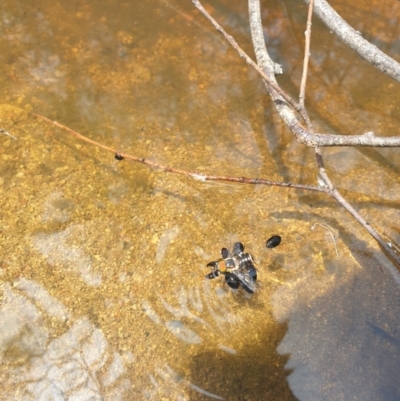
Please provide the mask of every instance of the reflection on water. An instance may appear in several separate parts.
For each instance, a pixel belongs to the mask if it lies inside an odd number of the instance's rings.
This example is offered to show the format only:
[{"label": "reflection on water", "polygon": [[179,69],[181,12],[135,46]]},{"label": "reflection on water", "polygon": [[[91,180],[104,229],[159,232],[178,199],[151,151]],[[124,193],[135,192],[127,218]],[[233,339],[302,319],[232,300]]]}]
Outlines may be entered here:
[{"label": "reflection on water", "polygon": [[[398,377],[400,353],[398,274],[356,223],[329,199],[297,191],[226,184],[204,183],[137,165],[90,146],[28,115],[31,110],[55,119],[96,140],[132,154],[174,166],[201,171],[301,182],[316,183],[312,151],[297,144],[288,134],[266,98],[262,84],[187,1],[126,2],[117,0],[28,3],[16,0],[4,2],[1,20],[0,57],[0,126],[18,139],[0,133],[0,322],[0,400],[257,400],[399,400]],[[317,128],[325,132],[389,132],[397,125],[396,85],[379,76],[339,44],[317,21],[307,99]],[[398,162],[393,150],[324,149],[328,168],[351,202],[394,244],[399,243]],[[306,7],[300,2],[270,2],[264,14],[266,41],[275,60],[284,66],[284,75],[279,78],[290,93],[298,93]],[[254,257],[258,271],[257,290],[253,295],[229,289],[222,278],[206,281],[207,263],[219,258],[221,248],[240,240]],[[217,1],[207,5],[220,22],[251,52],[245,3]],[[398,28],[390,8],[379,3],[381,19]],[[395,34],[368,32],[390,49]],[[376,21],[370,3],[361,3],[357,12]],[[283,242],[275,249],[265,249],[265,240],[279,234]],[[381,88],[373,97],[362,82]],[[316,223],[331,228],[311,230]]]}]

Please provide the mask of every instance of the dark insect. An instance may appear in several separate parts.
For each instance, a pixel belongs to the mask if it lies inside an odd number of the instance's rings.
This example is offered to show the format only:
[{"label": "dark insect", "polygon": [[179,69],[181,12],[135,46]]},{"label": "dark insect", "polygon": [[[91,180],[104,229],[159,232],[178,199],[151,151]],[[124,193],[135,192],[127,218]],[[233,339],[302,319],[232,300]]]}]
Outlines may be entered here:
[{"label": "dark insect", "polygon": [[118,160],[123,160],[124,158],[121,154],[117,153],[115,155],[115,159]]},{"label": "dark insect", "polygon": [[266,247],[269,248],[273,248],[277,246],[281,243],[281,237],[278,235],[274,235],[266,241]]},{"label": "dark insect", "polygon": [[221,254],[222,258],[217,261],[214,261],[207,264],[207,267],[211,267],[211,273],[207,274],[206,278],[211,279],[215,278],[222,274],[225,276],[226,283],[233,289],[237,289],[241,286],[246,291],[252,294],[255,292],[256,288],[255,282],[257,278],[257,272],[254,266],[254,262],[252,256],[248,253],[244,253],[244,247],[242,243],[236,242],[231,253],[227,248],[221,248]]},{"label": "dark insect", "polygon": [[250,273],[243,270],[234,270],[229,273],[225,274],[225,280],[228,285],[234,289],[238,289],[240,285],[244,290],[251,294],[255,292],[256,288],[255,283],[256,277],[253,279]]}]

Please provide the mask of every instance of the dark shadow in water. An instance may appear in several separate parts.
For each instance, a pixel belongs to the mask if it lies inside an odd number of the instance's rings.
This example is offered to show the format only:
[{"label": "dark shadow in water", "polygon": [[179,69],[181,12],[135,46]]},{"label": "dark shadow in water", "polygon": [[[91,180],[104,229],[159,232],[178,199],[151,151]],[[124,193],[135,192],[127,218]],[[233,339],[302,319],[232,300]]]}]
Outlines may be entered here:
[{"label": "dark shadow in water", "polygon": [[[276,354],[275,349],[282,340],[286,332],[286,324],[275,324],[266,332],[262,333],[260,340],[257,345],[253,344],[245,344],[239,355],[232,355],[222,351],[208,352],[194,357],[191,364],[191,375],[189,379],[191,383],[225,400],[233,401],[238,400],[250,400],[254,401],[275,400],[288,401],[296,400],[287,384],[287,377],[290,372],[284,368],[289,357]],[[196,400],[213,399],[193,389],[190,393],[190,400]]]},{"label": "dark shadow in water", "polygon": [[[341,235],[356,262],[345,265],[343,258],[325,259],[321,276],[310,274],[304,284],[299,286],[296,278],[285,293],[277,296],[272,302],[275,309],[289,298],[291,302],[285,317],[287,324],[287,333],[278,347],[278,353],[290,356],[286,367],[293,370],[288,379],[289,386],[297,398],[304,401],[337,400],[395,401],[400,399],[400,387],[398,376],[400,369],[400,333],[397,326],[400,319],[400,301],[399,290],[400,276],[385,258],[351,233],[342,230]],[[299,213],[279,213],[280,217],[299,219]],[[302,213],[300,218],[311,221],[319,217],[310,213],[306,214]],[[336,227],[340,226],[335,219],[325,219],[326,223]]]},{"label": "dark shadow in water", "polygon": [[[400,399],[400,387],[398,379],[398,373],[400,369],[400,345],[397,327],[400,316],[398,290],[392,279],[382,274],[368,257],[357,257],[364,267],[356,272],[350,281],[343,285],[332,286],[331,291],[306,303],[298,305],[295,311],[290,312],[288,332],[277,350],[284,354],[290,354],[288,365],[293,371],[288,380],[291,389],[300,400],[336,400],[340,399],[351,400],[360,399],[368,401],[394,401]],[[341,266],[330,266],[337,269]]]}]

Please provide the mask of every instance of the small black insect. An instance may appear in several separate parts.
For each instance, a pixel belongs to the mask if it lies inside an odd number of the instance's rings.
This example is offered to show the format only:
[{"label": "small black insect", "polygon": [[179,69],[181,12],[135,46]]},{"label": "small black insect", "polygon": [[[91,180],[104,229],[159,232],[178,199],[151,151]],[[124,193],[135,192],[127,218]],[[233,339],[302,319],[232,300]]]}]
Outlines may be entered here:
[{"label": "small black insect", "polygon": [[238,289],[240,285],[246,292],[254,293],[256,289],[255,282],[257,278],[257,272],[254,266],[254,262],[252,256],[248,253],[244,253],[244,247],[242,243],[236,242],[231,253],[227,248],[221,248],[221,259],[208,263],[206,267],[211,267],[211,273],[207,274],[206,278],[211,279],[215,278],[222,274],[225,276],[226,283],[233,289]]},{"label": "small black insect", "polygon": [[274,235],[266,241],[266,247],[269,248],[273,248],[277,246],[281,243],[281,237],[278,235]]},{"label": "small black insect", "polygon": [[115,159],[118,160],[123,160],[124,158],[121,154],[117,153],[115,155]]}]

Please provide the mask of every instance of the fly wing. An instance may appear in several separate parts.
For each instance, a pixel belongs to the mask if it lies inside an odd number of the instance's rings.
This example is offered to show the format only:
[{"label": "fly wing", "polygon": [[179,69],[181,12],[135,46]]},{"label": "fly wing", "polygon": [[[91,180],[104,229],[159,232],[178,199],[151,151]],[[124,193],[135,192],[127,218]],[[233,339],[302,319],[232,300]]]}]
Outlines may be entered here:
[{"label": "fly wing", "polygon": [[255,292],[256,288],[255,282],[250,275],[248,271],[244,270],[235,270],[231,271],[231,273],[239,282],[243,289],[252,294]]}]

